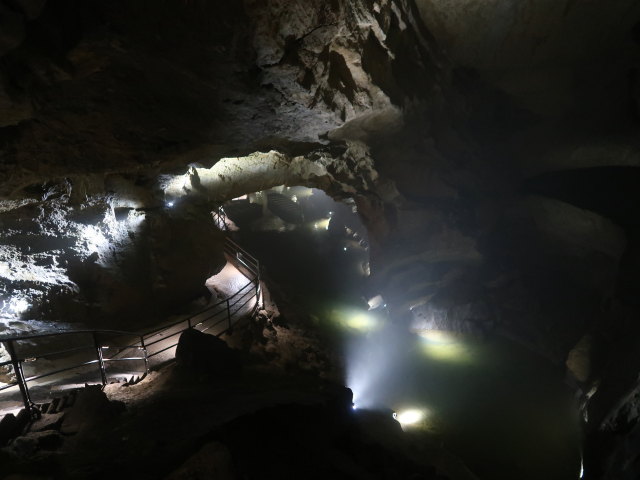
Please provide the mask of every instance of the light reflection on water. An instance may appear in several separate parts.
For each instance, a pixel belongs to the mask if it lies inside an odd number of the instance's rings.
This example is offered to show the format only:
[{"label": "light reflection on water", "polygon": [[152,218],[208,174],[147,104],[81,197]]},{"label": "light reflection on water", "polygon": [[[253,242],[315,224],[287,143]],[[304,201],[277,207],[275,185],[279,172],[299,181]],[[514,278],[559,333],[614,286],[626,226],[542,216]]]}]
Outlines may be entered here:
[{"label": "light reflection on water", "polygon": [[563,389],[560,368],[556,371],[536,356],[509,342],[496,339],[489,341],[432,330],[410,332],[399,325],[378,325],[376,330],[351,335],[347,349],[348,381],[360,406],[372,408],[389,407],[401,414],[409,415],[410,421],[402,423],[403,429],[420,430],[439,439],[466,462],[481,478],[504,479],[576,479],[580,468],[579,447],[576,418],[569,393]]},{"label": "light reflection on water", "polygon": [[422,348],[425,355],[432,360],[445,362],[460,363],[469,363],[473,361],[473,352],[471,347],[460,338],[453,335],[453,334],[442,331],[432,330],[427,330],[417,333],[423,340],[423,344]]},{"label": "light reflection on water", "polygon": [[364,293],[360,290],[362,277],[355,267],[361,253],[352,248],[343,254],[343,243],[330,243],[327,235],[319,236],[314,233],[291,232],[280,236],[262,234],[253,244],[246,242],[248,248],[266,260],[270,271],[278,274],[290,292],[301,290],[297,305],[309,315],[326,336],[328,344],[344,344],[344,361],[347,375],[346,384],[354,390],[354,401],[358,409],[374,407],[390,408],[400,414],[407,410],[425,411],[423,419],[405,428],[412,435],[425,435],[425,444],[434,439],[463,460],[482,480],[573,480],[578,477],[580,464],[578,434],[575,429],[575,412],[562,385],[563,367],[554,368],[520,347],[491,335],[487,341],[472,337],[452,336],[444,332],[411,331],[408,326],[396,322],[383,311],[366,311],[368,305],[357,303]]}]

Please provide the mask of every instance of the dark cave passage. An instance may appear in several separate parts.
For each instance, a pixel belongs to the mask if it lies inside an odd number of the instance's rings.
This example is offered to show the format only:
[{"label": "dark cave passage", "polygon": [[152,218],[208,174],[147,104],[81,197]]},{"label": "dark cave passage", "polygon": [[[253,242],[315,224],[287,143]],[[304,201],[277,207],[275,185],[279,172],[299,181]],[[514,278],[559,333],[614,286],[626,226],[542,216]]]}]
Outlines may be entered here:
[{"label": "dark cave passage", "polygon": [[640,211],[637,207],[640,203],[640,167],[632,166],[601,166],[599,167],[585,168],[550,172],[525,180],[523,186],[523,193],[543,195],[561,200],[581,208],[593,211],[612,220],[622,226],[634,228],[640,227]]}]

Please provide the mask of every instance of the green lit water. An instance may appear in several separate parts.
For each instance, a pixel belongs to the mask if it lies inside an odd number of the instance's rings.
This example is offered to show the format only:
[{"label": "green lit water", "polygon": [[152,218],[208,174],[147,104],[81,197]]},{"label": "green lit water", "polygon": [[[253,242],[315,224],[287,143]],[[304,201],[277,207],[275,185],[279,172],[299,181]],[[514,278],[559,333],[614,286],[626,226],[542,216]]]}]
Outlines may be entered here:
[{"label": "green lit water", "polygon": [[518,345],[499,337],[484,341],[434,332],[411,332],[408,325],[395,323],[383,314],[371,315],[361,300],[364,279],[358,265],[362,262],[363,252],[355,250],[343,253],[341,246],[305,233],[289,232],[242,238],[243,243],[265,263],[269,273],[290,296],[297,309],[308,313],[310,320],[330,341],[343,346],[349,385],[364,404],[391,408],[399,413],[412,409],[425,414],[417,425],[403,427],[416,437],[440,444],[459,458],[482,480],[572,480],[580,477],[579,436],[570,393],[563,383],[563,370]]}]

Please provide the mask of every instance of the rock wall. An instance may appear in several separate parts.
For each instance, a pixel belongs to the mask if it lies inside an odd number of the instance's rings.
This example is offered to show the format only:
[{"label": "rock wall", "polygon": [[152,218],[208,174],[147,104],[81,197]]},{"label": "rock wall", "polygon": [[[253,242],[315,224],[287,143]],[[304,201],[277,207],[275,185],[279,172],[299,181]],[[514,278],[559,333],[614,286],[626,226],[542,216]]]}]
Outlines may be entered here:
[{"label": "rock wall", "polygon": [[14,321],[20,318],[27,320],[56,320],[64,322],[81,322],[90,327],[104,326],[135,329],[146,322],[165,317],[172,309],[202,294],[205,280],[225,264],[221,250],[222,236],[213,226],[210,216],[188,207],[170,208],[144,184],[144,177],[96,176],[68,178],[64,182],[32,186],[22,192],[22,201],[1,201],[0,222],[3,228],[0,277],[1,315],[6,327],[19,330],[39,323]]}]

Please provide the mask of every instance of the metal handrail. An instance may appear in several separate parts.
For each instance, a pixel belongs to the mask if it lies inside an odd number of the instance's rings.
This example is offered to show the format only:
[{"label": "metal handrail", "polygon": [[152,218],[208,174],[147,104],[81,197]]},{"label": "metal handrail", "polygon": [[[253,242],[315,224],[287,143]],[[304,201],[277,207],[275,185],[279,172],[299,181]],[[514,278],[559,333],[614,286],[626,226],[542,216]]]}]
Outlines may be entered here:
[{"label": "metal handrail", "polygon": [[[143,333],[115,330],[77,330],[26,335],[0,336],[0,342],[4,344],[11,360],[0,363],[0,367],[12,365],[16,377],[15,381],[0,387],[0,391],[19,386],[25,408],[32,416],[39,416],[39,409],[31,400],[28,383],[40,379],[97,363],[103,386],[107,384],[106,364],[110,362],[127,361],[145,361],[145,374],[149,372],[149,359],[176,346],[178,342],[173,343],[159,351],[150,354],[147,348],[182,333],[186,330],[202,326],[202,331],[208,330],[227,320],[228,327],[219,332],[218,337],[232,328],[232,317],[248,304],[252,297],[245,301],[232,313],[231,308],[236,306],[243,298],[250,294],[255,293],[255,305],[250,314],[254,315],[260,303],[261,281],[260,265],[258,260],[232,240],[225,236],[224,250],[236,267],[241,266],[249,271],[254,277],[231,296],[199,311],[170,324]],[[66,335],[81,335],[84,334],[91,335],[93,345],[84,345],[72,348],[24,358],[16,350],[16,342],[51,337],[60,337]],[[96,350],[94,359],[53,371],[27,377],[23,370],[23,363],[28,360],[35,360],[90,349]],[[100,336],[112,338],[126,336],[138,339],[135,343],[114,347],[118,350],[112,357],[105,357],[102,351],[108,347],[98,340]],[[152,342],[144,341],[186,322],[186,327]],[[142,350],[142,357],[114,357],[131,348]],[[204,324],[224,313],[224,317],[204,329]],[[193,319],[209,312],[215,312],[193,325]],[[224,215],[220,208],[217,215]],[[244,292],[250,286],[255,287]]]},{"label": "metal handrail", "polygon": [[140,334],[135,332],[114,330],[96,329],[85,329],[83,330],[73,330],[57,332],[53,332],[31,335],[20,335],[8,337],[0,336],[0,342],[24,340],[28,340],[38,338],[54,336],[90,334],[96,333],[123,336],[140,336]]}]

